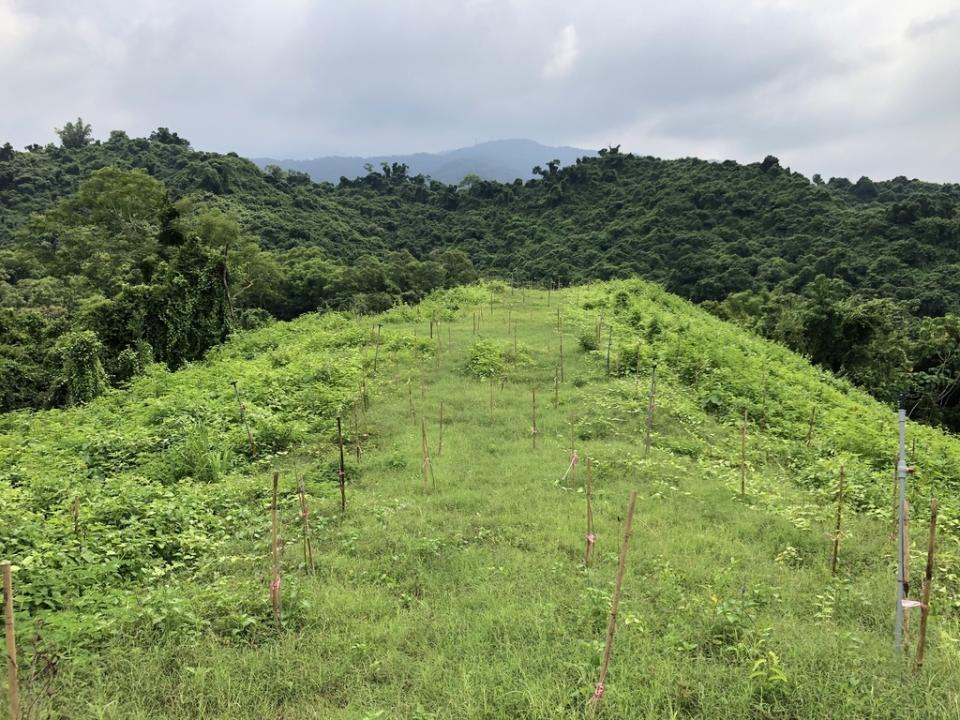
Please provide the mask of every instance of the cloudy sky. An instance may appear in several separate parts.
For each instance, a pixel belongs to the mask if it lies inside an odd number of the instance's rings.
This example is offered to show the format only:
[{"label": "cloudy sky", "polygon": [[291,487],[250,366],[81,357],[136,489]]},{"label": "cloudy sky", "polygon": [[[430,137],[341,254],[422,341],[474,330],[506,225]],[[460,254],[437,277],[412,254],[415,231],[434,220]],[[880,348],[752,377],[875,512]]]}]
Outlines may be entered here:
[{"label": "cloudy sky", "polygon": [[754,162],[771,153],[802,173],[882,179],[898,175],[960,182],[960,4],[955,0],[592,0],[101,0],[0,0],[0,140],[19,146],[56,140],[52,129],[79,115],[93,124],[95,137],[106,137],[112,128],[140,136],[163,124],[178,132],[197,148],[260,156],[304,158],[327,154],[370,154],[442,150],[498,138],[528,137],[546,143],[594,148],[619,143],[627,150],[666,157],[693,156]]}]

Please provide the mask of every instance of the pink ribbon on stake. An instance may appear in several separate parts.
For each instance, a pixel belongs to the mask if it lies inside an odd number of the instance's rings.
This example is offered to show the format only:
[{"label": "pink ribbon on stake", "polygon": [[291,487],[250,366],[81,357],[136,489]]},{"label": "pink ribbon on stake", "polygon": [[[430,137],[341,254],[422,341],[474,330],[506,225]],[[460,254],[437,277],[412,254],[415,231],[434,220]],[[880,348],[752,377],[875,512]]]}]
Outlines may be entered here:
[{"label": "pink ribbon on stake", "polygon": [[270,587],[272,591],[279,591],[281,584],[281,579],[279,576],[272,580]]},{"label": "pink ribbon on stake", "polygon": [[591,532],[586,535],[586,539],[588,543],[588,544],[593,545],[595,542],[596,537],[594,533]]},{"label": "pink ribbon on stake", "polygon": [[604,684],[600,681],[597,685],[595,690],[589,701],[590,702],[596,702],[600,700],[603,696],[605,689]]},{"label": "pink ribbon on stake", "polygon": [[905,609],[921,608],[926,609],[928,606],[919,601],[903,598],[905,599],[901,599],[901,606]]},{"label": "pink ribbon on stake", "polygon": [[578,463],[578,455],[575,449],[572,451],[571,460],[571,466],[576,466]]}]

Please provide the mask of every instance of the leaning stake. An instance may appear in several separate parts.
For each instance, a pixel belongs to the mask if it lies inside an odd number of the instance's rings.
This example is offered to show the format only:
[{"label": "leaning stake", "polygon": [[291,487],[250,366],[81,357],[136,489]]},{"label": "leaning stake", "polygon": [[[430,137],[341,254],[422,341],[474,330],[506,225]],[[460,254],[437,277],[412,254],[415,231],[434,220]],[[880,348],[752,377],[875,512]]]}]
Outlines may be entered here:
[{"label": "leaning stake", "polygon": [[925,641],[934,563],[936,528],[938,509],[938,503],[935,497],[931,502],[931,516],[928,543],[928,549],[927,560],[923,584],[920,626],[916,662],[918,668],[922,668],[924,661]]},{"label": "leaning stake", "polygon": [[13,592],[11,564],[7,561],[1,562],[4,602],[5,632],[7,659],[9,704],[11,720],[20,720],[19,691],[16,641],[13,608]]},{"label": "leaning stake", "polygon": [[632,523],[634,515],[636,499],[636,491],[631,491],[623,540],[620,551],[618,568],[608,624],[605,647],[600,672],[599,680],[595,690],[588,703],[594,705],[594,711],[598,710],[605,690],[605,683],[609,667],[616,624],[629,541],[632,533]]}]

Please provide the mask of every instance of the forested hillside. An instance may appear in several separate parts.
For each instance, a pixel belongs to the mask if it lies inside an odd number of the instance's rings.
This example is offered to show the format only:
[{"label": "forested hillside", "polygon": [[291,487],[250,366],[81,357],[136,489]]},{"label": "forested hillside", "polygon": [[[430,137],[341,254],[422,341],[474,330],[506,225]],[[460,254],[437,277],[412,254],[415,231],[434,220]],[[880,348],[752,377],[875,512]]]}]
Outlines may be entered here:
[{"label": "forested hillside", "polygon": [[[625,154],[613,147],[564,169],[554,162],[534,169],[538,179],[504,184],[473,179],[452,186],[412,175],[400,164],[334,185],[272,167],[263,172],[240,157],[194,151],[186,141],[163,127],[144,140],[114,132],[106,142],[90,142],[88,131],[65,136],[62,145],[0,150],[0,266],[5,277],[2,287],[4,378],[29,378],[30,392],[2,400],[5,407],[48,403],[66,356],[52,342],[67,328],[112,333],[110,358],[146,339],[156,356],[169,362],[195,357],[257,308],[284,319],[323,306],[378,312],[398,301],[415,301],[431,288],[472,280],[476,272],[541,285],[640,275],[789,346],[887,400],[903,389],[916,393],[915,414],[956,428],[960,358],[960,187],[897,178],[887,181],[808,178],[782,167],[773,156],[749,165],[688,159],[667,161]],[[218,276],[223,292],[202,311],[206,329],[187,353],[166,353],[124,321],[112,319],[108,332],[71,305],[84,297],[99,302],[154,282],[155,270],[145,275],[142,254],[168,274],[176,261],[152,248],[162,237],[179,249],[190,240],[205,252],[210,288]],[[134,169],[145,170],[163,195],[142,231],[101,218],[90,208],[113,190],[100,188],[106,178],[147,180]],[[91,260],[99,252],[114,256],[118,247],[133,252],[122,269]],[[230,229],[232,241],[214,238],[212,225]],[[33,338],[32,359],[23,359],[25,339]],[[65,261],[70,255],[85,259],[90,268]],[[107,273],[108,287],[90,275]]]}]

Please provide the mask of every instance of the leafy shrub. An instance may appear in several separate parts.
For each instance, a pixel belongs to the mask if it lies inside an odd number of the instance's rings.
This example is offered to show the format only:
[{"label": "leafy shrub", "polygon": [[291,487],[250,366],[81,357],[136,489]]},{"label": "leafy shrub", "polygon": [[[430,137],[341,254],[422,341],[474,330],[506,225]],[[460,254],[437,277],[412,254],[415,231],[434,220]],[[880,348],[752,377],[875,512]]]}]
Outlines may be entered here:
[{"label": "leafy shrub", "polygon": [[504,360],[502,347],[496,343],[486,340],[480,340],[472,346],[467,364],[468,373],[480,378],[501,377],[505,372],[506,365]]}]

